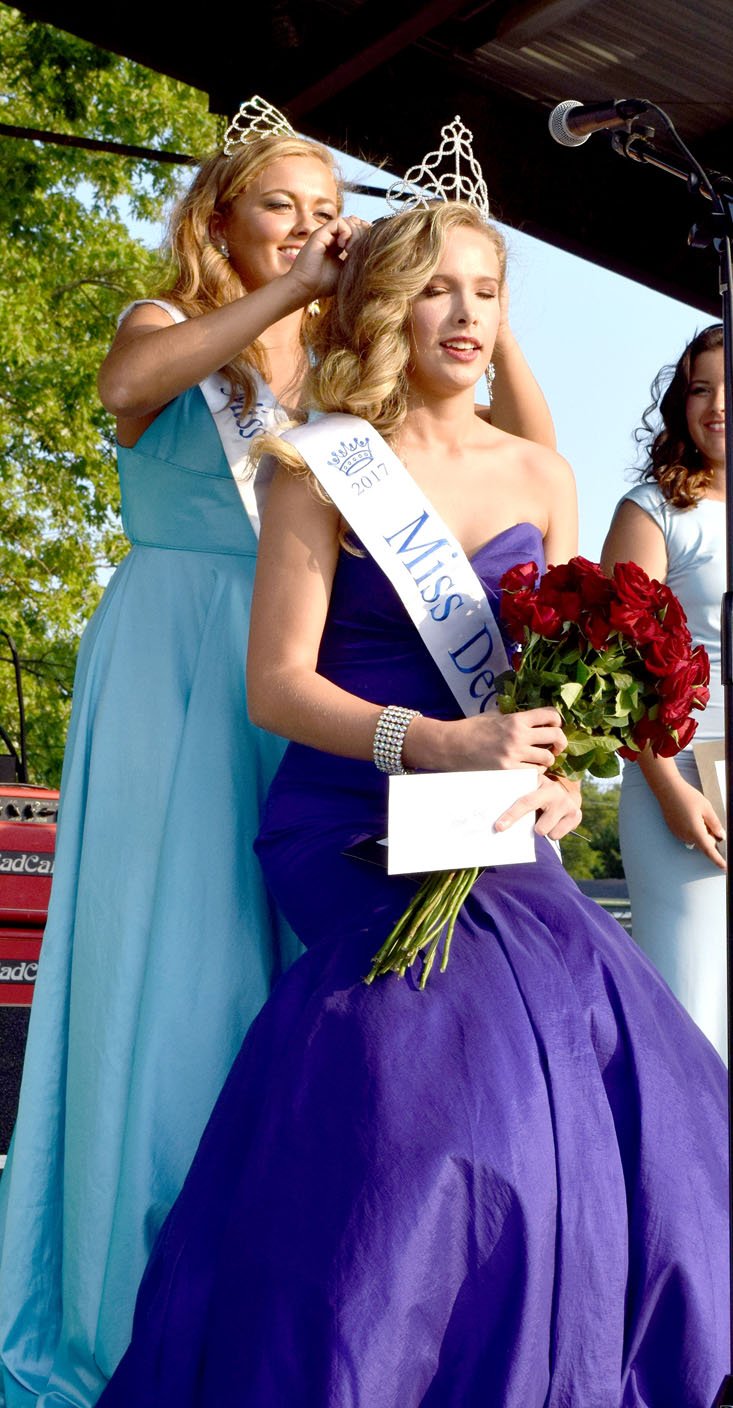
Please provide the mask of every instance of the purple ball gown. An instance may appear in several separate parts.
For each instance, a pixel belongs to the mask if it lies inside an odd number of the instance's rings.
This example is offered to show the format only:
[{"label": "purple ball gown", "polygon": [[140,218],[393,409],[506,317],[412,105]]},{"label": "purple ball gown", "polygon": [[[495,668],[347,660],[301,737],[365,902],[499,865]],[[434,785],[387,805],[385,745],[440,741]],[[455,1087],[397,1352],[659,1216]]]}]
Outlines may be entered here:
[{"label": "purple ball gown", "polygon": [[[486,870],[464,908],[445,975],[434,971],[423,993],[411,977],[362,984],[371,958],[412,892],[412,883],[342,854],[351,842],[384,829],[385,783],[372,766],[291,745],[272,788],[257,849],[271,888],[308,951],[280,981],[243,1045],[199,1148],[189,1178],[160,1236],[139,1295],[132,1346],[100,1401],[102,1408],[492,1408],[708,1408],[728,1365],[725,1072],[716,1054],[624,931],[576,890],[547,841],[537,840],[537,864]],[[320,660],[321,672],[362,697],[455,718],[457,708],[388,583],[370,559],[341,553]],[[489,592],[510,565],[542,554],[538,530],[519,524],[480,549],[473,561]]]}]

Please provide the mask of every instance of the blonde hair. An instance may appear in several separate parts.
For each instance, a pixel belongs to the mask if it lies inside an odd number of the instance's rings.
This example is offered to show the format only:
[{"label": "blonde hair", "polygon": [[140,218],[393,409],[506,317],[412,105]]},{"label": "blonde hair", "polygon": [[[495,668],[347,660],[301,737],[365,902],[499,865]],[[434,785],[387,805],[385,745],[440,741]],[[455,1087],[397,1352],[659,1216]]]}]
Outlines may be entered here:
[{"label": "blonde hair", "polygon": [[[298,136],[269,136],[239,147],[230,158],[219,151],[203,161],[191,186],[174,208],[169,219],[166,248],[171,267],[171,280],[159,295],[173,301],[188,317],[194,317],[233,302],[248,291],[227,258],[212,241],[210,231],[211,219],[215,213],[226,215],[234,202],[266,168],[276,161],[290,157],[303,157],[320,160],[336,182],[339,211],[343,202],[340,174],[330,151],[320,144]],[[253,407],[256,393],[253,369],[267,381],[269,373],[265,349],[256,341],[220,370],[229,378],[233,396],[242,393],[247,411]]]},{"label": "blonde hair", "polygon": [[[313,360],[305,379],[302,401],[304,407],[322,412],[341,412],[363,417],[387,438],[397,431],[407,412],[411,347],[410,332],[412,306],[440,264],[449,232],[466,227],[486,236],[498,256],[501,283],[506,275],[506,246],[498,229],[484,223],[475,208],[463,202],[448,202],[378,221],[360,239],[353,256],[348,257],[335,294],[325,314],[308,335]],[[294,474],[310,474],[295,447],[270,435],[259,438],[253,447],[253,462],[269,453]]]}]

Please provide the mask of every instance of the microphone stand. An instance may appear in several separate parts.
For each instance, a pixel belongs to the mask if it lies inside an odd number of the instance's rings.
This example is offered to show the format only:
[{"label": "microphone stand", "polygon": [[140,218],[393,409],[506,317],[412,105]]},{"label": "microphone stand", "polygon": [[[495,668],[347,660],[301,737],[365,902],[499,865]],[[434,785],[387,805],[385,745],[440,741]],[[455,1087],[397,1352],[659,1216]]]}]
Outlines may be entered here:
[{"label": "microphone stand", "polygon": [[[726,827],[733,824],[733,257],[733,179],[717,172],[704,170],[679,137],[665,112],[651,104],[682,151],[684,161],[656,150],[651,140],[655,129],[630,126],[612,136],[611,145],[617,153],[635,161],[650,165],[685,180],[693,198],[706,197],[711,206],[691,230],[689,240],[691,247],[701,249],[714,248],[719,258],[719,282],[724,330],[726,514],[726,586],[721,609],[721,672],[724,689],[726,788]],[[729,1081],[729,1245],[731,1292],[731,1312],[729,1368],[711,1408],[733,1408],[733,1082]],[[726,936],[727,975],[728,1069],[733,1075],[733,876],[727,871]]]}]

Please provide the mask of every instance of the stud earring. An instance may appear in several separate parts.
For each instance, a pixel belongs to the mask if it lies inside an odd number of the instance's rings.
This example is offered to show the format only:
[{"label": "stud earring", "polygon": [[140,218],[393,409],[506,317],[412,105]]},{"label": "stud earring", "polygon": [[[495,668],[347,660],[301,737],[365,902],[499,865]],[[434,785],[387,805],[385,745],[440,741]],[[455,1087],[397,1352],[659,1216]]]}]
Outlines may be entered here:
[{"label": "stud earring", "polygon": [[227,243],[221,243],[218,247],[220,252],[225,258],[229,259],[229,249]]}]

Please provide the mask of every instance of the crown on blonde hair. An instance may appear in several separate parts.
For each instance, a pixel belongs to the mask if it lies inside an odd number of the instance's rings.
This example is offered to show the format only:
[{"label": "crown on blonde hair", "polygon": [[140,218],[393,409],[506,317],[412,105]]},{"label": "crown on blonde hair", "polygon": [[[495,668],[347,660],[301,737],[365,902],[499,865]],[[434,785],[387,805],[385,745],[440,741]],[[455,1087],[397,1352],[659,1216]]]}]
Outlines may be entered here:
[{"label": "crown on blonde hair", "polygon": [[475,208],[485,224],[489,222],[490,214],[488,191],[481,168],[473,152],[473,135],[457,114],[454,120],[441,128],[441,143],[437,150],[429,152],[420,163],[409,168],[404,177],[389,188],[386,196],[387,202],[395,214],[402,210],[427,208],[434,200],[465,202]]},{"label": "crown on blonde hair", "polygon": [[247,145],[264,137],[273,136],[298,136],[296,132],[282,112],[259,95],[255,95],[244,101],[226,131],[223,148],[225,156],[231,157],[239,145]]}]

